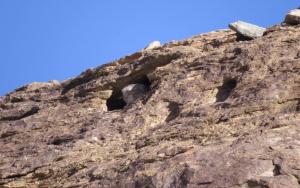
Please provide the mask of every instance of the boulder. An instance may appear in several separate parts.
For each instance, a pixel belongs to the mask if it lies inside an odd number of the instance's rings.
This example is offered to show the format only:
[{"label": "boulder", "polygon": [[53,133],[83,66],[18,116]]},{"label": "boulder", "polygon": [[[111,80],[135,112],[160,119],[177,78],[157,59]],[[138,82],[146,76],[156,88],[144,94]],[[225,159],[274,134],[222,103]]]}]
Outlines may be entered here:
[{"label": "boulder", "polygon": [[145,49],[146,50],[148,50],[156,48],[161,46],[161,45],[160,41],[154,41],[150,43]]},{"label": "boulder", "polygon": [[49,82],[49,83],[55,85],[59,86],[61,83],[57,80],[52,80],[50,81]]},{"label": "boulder", "polygon": [[126,103],[128,105],[133,103],[137,100],[140,99],[146,94],[147,90],[146,86],[142,84],[132,84],[128,85],[122,89],[122,93],[123,99]]},{"label": "boulder", "polygon": [[229,24],[229,28],[241,35],[245,37],[253,39],[256,38],[263,36],[263,35],[266,30],[265,28],[257,26],[257,25],[252,24],[241,21],[239,21]]},{"label": "boulder", "polygon": [[293,9],[295,10],[291,10],[286,16],[284,22],[288,24],[295,25],[300,24],[300,9]]}]

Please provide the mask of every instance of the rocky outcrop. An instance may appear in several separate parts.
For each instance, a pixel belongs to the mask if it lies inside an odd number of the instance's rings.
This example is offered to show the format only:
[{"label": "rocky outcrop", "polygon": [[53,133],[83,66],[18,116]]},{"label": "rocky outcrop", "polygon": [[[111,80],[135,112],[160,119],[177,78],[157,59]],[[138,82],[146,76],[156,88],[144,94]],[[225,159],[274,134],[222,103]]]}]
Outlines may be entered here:
[{"label": "rocky outcrop", "polygon": [[[288,26],[283,24],[268,28],[262,37],[251,40],[242,40],[231,30],[222,30],[195,36],[184,41],[172,42],[156,48],[141,51],[108,64],[84,72],[75,78],[61,82],[35,83],[19,88],[5,96],[0,102],[0,187],[152,187],[171,188],[175,187],[204,188],[298,188],[300,180],[300,63],[300,26]],[[144,97],[127,106],[122,96],[122,89],[131,84],[143,84],[148,89]]]}]

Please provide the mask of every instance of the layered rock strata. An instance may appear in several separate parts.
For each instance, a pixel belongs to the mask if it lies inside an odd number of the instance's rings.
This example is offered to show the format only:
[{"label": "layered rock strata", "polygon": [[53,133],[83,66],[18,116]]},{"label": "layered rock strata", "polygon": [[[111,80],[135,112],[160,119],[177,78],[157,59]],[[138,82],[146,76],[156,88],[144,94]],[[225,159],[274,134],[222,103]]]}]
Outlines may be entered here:
[{"label": "layered rock strata", "polygon": [[[196,188],[299,188],[300,178],[300,26],[277,25],[267,29],[263,36],[252,40],[242,40],[231,30],[222,30],[198,35],[183,41],[173,42],[127,56],[111,63],[87,70],[75,78],[61,82],[33,83],[17,89],[0,100],[0,187],[143,187],[155,187],[168,188],[179,187]],[[125,104],[121,89],[131,84],[142,84],[149,89],[144,97],[130,105]]]}]

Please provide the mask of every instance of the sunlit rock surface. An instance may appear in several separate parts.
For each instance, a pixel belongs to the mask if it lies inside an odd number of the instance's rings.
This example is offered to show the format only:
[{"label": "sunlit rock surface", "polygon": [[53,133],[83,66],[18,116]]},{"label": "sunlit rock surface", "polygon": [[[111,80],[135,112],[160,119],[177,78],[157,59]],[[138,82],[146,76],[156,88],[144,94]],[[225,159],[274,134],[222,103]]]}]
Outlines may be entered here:
[{"label": "sunlit rock surface", "polygon": [[[17,89],[0,100],[0,187],[152,187],[171,188],[175,187],[202,188],[299,188],[300,175],[300,27],[278,25],[267,29],[264,36],[248,41],[238,39],[235,33],[229,30],[222,30],[195,36],[183,41],[176,41],[166,44],[162,47],[138,52],[97,68],[87,70],[77,77],[63,82],[35,83]],[[150,88],[142,99],[128,106],[122,96],[122,87],[137,83],[142,84]]]},{"label": "sunlit rock surface", "polygon": [[244,37],[246,37],[250,39],[257,38],[263,36],[263,35],[266,30],[266,29],[256,25],[241,21],[239,21],[229,24],[229,27],[233,30],[237,32],[239,34]]}]

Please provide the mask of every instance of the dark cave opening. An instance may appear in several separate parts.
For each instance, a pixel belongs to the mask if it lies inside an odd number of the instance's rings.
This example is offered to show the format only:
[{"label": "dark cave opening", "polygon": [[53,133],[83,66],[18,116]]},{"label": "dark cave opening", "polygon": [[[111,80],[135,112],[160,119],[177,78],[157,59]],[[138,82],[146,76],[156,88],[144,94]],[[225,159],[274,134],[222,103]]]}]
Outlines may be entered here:
[{"label": "dark cave opening", "polygon": [[107,107],[107,110],[110,111],[121,109],[123,109],[126,105],[125,101],[123,99],[122,95],[121,90],[114,90],[110,98],[108,98],[106,103]]},{"label": "dark cave opening", "polygon": [[234,79],[228,79],[224,81],[223,85],[218,88],[219,89],[217,94],[216,97],[216,102],[222,102],[226,100],[230,95],[234,89],[237,85],[237,81]]}]

